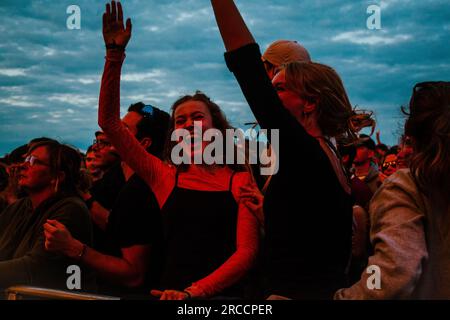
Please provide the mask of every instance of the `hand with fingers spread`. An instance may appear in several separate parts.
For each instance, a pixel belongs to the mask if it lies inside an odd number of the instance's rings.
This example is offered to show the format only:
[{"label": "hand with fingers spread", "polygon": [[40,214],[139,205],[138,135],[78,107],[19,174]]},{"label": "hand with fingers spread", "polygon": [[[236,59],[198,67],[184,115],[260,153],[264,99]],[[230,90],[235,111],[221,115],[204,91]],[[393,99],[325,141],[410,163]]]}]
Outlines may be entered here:
[{"label": "hand with fingers spread", "polygon": [[125,49],[126,46],[131,37],[132,24],[130,18],[127,19],[126,24],[126,28],[124,28],[122,7],[120,2],[118,2],[116,7],[116,1],[111,1],[111,4],[107,3],[106,6],[106,11],[103,15],[103,35],[106,47],[109,48],[120,48]]},{"label": "hand with fingers spread", "polygon": [[151,290],[151,295],[155,296],[160,298],[160,300],[185,300],[190,298],[191,297],[189,293],[185,291],[169,290],[159,291],[161,290]]},{"label": "hand with fingers spread", "polygon": [[80,252],[83,250],[83,244],[77,240],[73,238],[69,230],[61,223],[55,220],[48,219],[44,225],[45,245],[45,249],[49,251],[54,252],[61,253],[69,257],[74,258],[78,257]]},{"label": "hand with fingers spread", "polygon": [[248,184],[241,187],[240,190],[240,199],[239,201],[246,205],[249,210],[255,215],[259,222],[262,228],[264,225],[264,220],[263,207],[264,197],[256,186]]}]

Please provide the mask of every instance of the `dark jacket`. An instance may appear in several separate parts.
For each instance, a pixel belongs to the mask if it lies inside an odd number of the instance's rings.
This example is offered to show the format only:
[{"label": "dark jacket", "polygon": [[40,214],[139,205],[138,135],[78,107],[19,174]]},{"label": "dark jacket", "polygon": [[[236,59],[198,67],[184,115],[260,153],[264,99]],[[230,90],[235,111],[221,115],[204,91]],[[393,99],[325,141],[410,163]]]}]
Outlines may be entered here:
[{"label": "dark jacket", "polygon": [[66,282],[71,273],[67,273],[67,268],[71,265],[78,265],[81,270],[81,291],[95,291],[95,280],[92,272],[86,269],[79,263],[62,255],[46,251],[44,246],[45,242],[43,227],[47,219],[54,219],[64,224],[74,237],[84,243],[90,245],[92,241],[92,227],[88,210],[82,200],[76,197],[67,197],[60,195],[51,197],[42,203],[33,211],[31,199],[27,198],[21,199],[7,207],[0,215],[0,288],[6,288],[13,285],[25,285],[40,286],[57,289],[68,289]]}]

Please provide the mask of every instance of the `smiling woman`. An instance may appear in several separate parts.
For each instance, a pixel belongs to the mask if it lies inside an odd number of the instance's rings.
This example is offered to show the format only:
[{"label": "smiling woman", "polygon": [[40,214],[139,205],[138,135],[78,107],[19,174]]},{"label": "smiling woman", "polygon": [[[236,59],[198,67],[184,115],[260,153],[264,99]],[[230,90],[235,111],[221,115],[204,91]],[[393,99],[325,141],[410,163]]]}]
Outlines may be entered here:
[{"label": "smiling woman", "polygon": [[[165,258],[160,290],[153,290],[151,294],[164,300],[178,300],[191,298],[208,298],[216,295],[243,296],[242,280],[252,266],[257,254],[259,242],[258,221],[254,206],[248,204],[253,198],[242,196],[246,189],[256,188],[251,176],[245,167],[214,164],[189,165],[182,167],[166,163],[146,152],[120,120],[120,74],[125,55],[125,48],[131,36],[131,20],[128,19],[124,28],[122,5],[113,1],[106,5],[106,11],[103,16],[103,35],[106,47],[106,59],[102,81],[99,104],[99,124],[108,136],[122,158],[152,188],[161,209],[164,228],[164,241]],[[168,137],[174,129],[186,129],[190,134],[194,134],[194,121],[198,121],[203,129],[215,128],[224,131],[231,128],[219,107],[204,94],[198,92],[192,96],[185,96],[173,104]],[[205,148],[207,144],[202,144],[201,149]]]}]

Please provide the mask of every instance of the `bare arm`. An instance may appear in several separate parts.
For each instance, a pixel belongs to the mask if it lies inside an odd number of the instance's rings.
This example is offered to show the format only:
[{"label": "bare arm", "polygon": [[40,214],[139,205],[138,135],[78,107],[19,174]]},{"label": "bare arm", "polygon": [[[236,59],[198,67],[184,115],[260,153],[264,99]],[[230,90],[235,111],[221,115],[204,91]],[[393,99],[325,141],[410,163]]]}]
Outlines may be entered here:
[{"label": "bare arm", "polygon": [[239,11],[233,0],[211,0],[211,2],[214,12],[217,24],[219,28],[225,47],[227,51],[232,51],[250,43],[255,43],[255,40],[247,27]]},{"label": "bare arm", "polygon": [[47,251],[63,254],[68,257],[74,259],[78,259],[86,266],[96,271],[101,277],[122,285],[129,287],[136,287],[143,284],[145,275],[147,269],[150,253],[150,245],[136,245],[121,249],[122,257],[120,258],[103,254],[87,246],[73,237],[63,224],[55,220],[48,220],[44,227],[45,239],[45,247]]}]

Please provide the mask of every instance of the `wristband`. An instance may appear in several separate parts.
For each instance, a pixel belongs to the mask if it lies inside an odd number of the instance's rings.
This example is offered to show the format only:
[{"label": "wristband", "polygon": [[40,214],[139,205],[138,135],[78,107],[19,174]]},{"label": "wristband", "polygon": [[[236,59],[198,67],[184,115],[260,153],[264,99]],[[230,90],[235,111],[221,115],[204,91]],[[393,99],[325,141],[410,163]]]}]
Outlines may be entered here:
[{"label": "wristband", "polygon": [[105,45],[106,49],[120,50],[124,51],[125,50],[125,46],[118,45],[114,43],[110,44],[107,44]]}]

